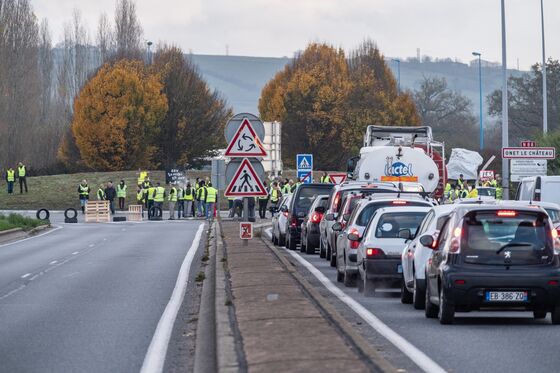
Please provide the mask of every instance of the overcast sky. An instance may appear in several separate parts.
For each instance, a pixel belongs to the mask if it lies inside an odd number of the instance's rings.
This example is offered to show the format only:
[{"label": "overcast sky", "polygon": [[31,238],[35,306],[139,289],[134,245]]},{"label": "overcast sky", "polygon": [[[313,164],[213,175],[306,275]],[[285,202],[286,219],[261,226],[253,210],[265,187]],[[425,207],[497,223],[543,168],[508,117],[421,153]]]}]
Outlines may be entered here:
[{"label": "overcast sky", "polygon": [[[473,50],[480,51],[486,60],[501,61],[500,0],[137,0],[137,9],[146,39],[156,42],[163,41],[174,43],[196,54],[224,54],[228,44],[230,55],[261,56],[291,56],[311,41],[325,41],[347,49],[354,47],[363,39],[369,37],[376,41],[385,56],[403,57],[416,56],[416,48],[420,48],[422,55],[456,58],[469,62]],[[508,43],[508,67],[516,67],[518,58],[521,69],[526,69],[541,58],[540,0],[506,0]],[[112,18],[115,0],[31,0],[38,18],[48,18],[55,42],[61,39],[64,23],[69,21],[74,8],[80,10],[93,35],[99,15],[104,11]],[[560,0],[545,0],[545,20],[547,44],[547,55],[557,59],[560,53]]]}]

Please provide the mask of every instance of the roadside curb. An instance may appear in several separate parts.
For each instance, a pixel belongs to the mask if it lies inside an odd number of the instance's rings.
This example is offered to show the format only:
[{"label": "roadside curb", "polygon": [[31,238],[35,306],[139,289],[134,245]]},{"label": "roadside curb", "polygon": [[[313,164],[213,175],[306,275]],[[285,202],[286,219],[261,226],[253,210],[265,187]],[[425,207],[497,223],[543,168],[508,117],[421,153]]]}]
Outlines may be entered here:
[{"label": "roadside curb", "polygon": [[11,241],[15,241],[34,236],[35,235],[44,230],[51,228],[50,224],[42,225],[32,229],[28,231],[25,231],[21,228],[15,228],[3,231],[0,232],[0,243],[6,243]]},{"label": "roadside curb", "polygon": [[[329,321],[344,336],[346,340],[356,348],[359,354],[370,363],[375,372],[399,372],[395,367],[377,352],[377,350],[364,339],[353,327],[334,307],[334,306],[311,285],[308,280],[303,277],[289,260],[284,257],[281,252],[261,235],[261,240],[274,254],[279,260],[288,272],[304,290],[315,304],[324,314]],[[260,231],[264,232],[264,228]]]}]

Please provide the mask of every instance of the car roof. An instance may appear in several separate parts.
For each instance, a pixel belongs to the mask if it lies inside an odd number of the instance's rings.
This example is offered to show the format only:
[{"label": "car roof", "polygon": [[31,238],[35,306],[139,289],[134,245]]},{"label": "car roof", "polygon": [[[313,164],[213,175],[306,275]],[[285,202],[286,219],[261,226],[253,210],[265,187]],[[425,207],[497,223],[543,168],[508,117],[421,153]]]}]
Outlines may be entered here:
[{"label": "car roof", "polygon": [[430,207],[414,206],[410,206],[412,207],[387,207],[377,210],[377,215],[379,216],[386,213],[398,213],[417,212],[426,212],[426,213],[430,211]]},{"label": "car roof", "polygon": [[498,204],[463,204],[457,206],[457,210],[460,215],[464,215],[469,212],[474,211],[486,211],[507,210],[511,210],[529,212],[536,212],[534,211],[546,212],[539,206],[534,205],[532,206],[524,206],[517,203],[509,203],[505,200],[504,203]]},{"label": "car roof", "polygon": [[510,203],[524,205],[529,206],[533,205],[534,206],[538,206],[540,207],[560,210],[560,205],[556,203],[551,202],[535,201],[522,201],[518,200],[520,201],[507,201]]}]

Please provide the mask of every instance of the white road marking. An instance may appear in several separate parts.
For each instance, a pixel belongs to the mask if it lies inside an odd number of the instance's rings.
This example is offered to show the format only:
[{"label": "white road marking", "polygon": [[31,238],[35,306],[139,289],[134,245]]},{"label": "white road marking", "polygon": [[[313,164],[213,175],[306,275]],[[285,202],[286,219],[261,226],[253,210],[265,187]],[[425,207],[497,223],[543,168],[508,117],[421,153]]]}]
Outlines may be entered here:
[{"label": "white road marking", "polygon": [[39,277],[39,274],[37,274],[35,275],[28,280],[31,281],[32,281]]},{"label": "white road marking", "polygon": [[407,356],[425,372],[436,373],[445,373],[446,371],[434,361],[421,351],[389,327],[360,304],[333,284],[326,276],[310,263],[298,254],[292,251],[285,250],[294,258],[315,276],[328,290],[349,307],[374,329],[392,343],[396,347]]},{"label": "white road marking", "polygon": [[90,248],[95,246],[95,244],[89,244],[89,246]]},{"label": "white road marking", "polygon": [[174,323],[183,300],[189,276],[190,268],[195,255],[199,246],[204,226],[203,222],[199,227],[191,246],[188,251],[181,266],[175,286],[170,299],[159,321],[142,365],[140,373],[159,373],[163,371],[166,354]]},{"label": "white road marking", "polygon": [[30,274],[32,273],[27,273],[23,275],[22,274],[21,278],[24,279],[32,275]]},{"label": "white road marking", "polygon": [[52,265],[56,264],[58,261],[56,260],[51,261],[49,264]]},{"label": "white road marking", "polygon": [[71,254],[73,255],[75,255],[79,254],[79,251],[76,251]]},{"label": "white road marking", "polygon": [[27,286],[25,285],[20,285],[19,287],[13,290],[2,296],[0,296],[0,300],[2,300],[9,297],[10,296],[25,288]]},{"label": "white road marking", "polygon": [[9,243],[3,244],[0,245],[0,249],[2,247],[11,246],[29,240],[34,239],[45,236],[54,232],[58,230],[63,228],[62,226],[58,226],[41,234],[26,238]]}]

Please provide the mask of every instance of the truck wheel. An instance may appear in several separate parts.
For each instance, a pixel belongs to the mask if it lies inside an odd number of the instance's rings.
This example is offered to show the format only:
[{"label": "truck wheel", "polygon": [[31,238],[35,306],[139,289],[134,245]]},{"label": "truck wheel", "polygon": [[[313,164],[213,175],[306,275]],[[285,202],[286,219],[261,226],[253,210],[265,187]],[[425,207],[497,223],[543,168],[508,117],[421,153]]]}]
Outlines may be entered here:
[{"label": "truck wheel", "polygon": [[414,280],[413,301],[413,305],[415,309],[420,310],[425,308],[425,303],[426,293],[419,288],[416,278],[414,276]]},{"label": "truck wheel", "polygon": [[412,304],[413,302],[413,293],[410,292],[407,288],[403,279],[401,286],[401,303],[406,304]]},{"label": "truck wheel", "polygon": [[446,299],[443,290],[441,288],[439,298],[440,302],[438,316],[440,323],[445,325],[452,324],[454,319],[455,309],[454,305],[450,304]]}]

